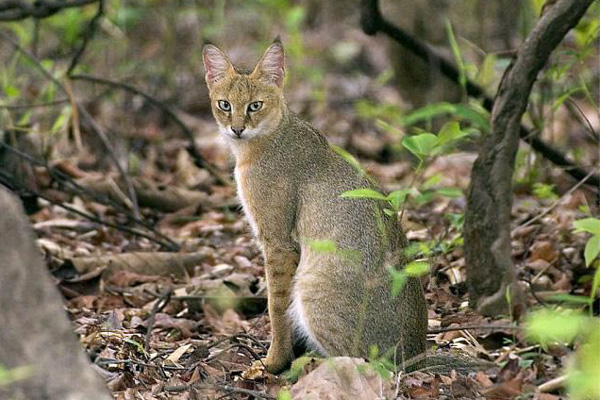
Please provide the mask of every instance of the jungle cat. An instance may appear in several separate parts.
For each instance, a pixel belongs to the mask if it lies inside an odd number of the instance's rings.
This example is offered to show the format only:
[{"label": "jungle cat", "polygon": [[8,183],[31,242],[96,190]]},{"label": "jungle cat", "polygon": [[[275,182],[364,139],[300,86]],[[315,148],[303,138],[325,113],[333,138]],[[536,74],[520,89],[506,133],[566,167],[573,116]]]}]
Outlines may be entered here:
[{"label": "jungle cat", "polygon": [[401,365],[425,352],[427,322],[426,303],[419,279],[409,278],[398,296],[392,296],[389,267],[400,269],[406,262],[403,252],[407,242],[395,215],[390,216],[383,212],[385,204],[379,200],[342,198],[341,194],[352,189],[367,188],[378,189],[372,182],[332,149],[323,135],[288,109],[283,94],[284,68],[284,50],[280,41],[275,41],[266,51],[252,72],[237,70],[223,52],[213,45],[206,45],[202,51],[213,114],[235,157],[235,178],[243,209],[263,250],[268,291],[268,308],[272,332],[272,341],[265,362],[268,372],[279,373],[293,360],[293,332],[305,339],[308,345],[325,356],[369,357],[369,350],[376,346],[380,354],[389,354],[397,364]]}]

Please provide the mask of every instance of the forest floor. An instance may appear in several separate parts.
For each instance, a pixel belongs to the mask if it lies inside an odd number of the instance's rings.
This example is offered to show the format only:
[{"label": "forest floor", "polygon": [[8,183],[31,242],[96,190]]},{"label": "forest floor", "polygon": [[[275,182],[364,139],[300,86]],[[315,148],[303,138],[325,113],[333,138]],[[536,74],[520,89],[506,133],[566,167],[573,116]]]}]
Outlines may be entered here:
[{"label": "forest floor", "polygon": [[[156,230],[181,246],[180,252],[164,254],[159,243],[86,220],[58,206],[42,201],[42,208],[30,217],[40,246],[63,295],[81,341],[117,399],[150,399],[275,398],[282,387],[292,388],[299,376],[303,386],[318,388],[320,381],[309,374],[320,362],[307,358],[288,375],[278,376],[257,372],[244,375],[253,362],[265,356],[270,337],[262,256],[237,203],[234,188],[218,184],[212,176],[196,168],[179,140],[165,147],[163,156],[145,160],[142,173],[132,178],[155,190],[157,200],[151,205],[140,195],[142,217]],[[474,356],[494,362],[499,368],[464,376],[453,373],[447,376],[420,372],[396,374],[381,381],[381,376],[357,377],[356,385],[369,393],[379,390],[388,398],[514,398],[517,394],[538,392],[534,398],[550,400],[561,396],[539,393],[539,385],[559,376],[570,349],[563,347],[546,349],[526,343],[522,331],[511,329],[510,317],[487,319],[468,309],[465,286],[464,257],[458,227],[446,216],[464,213],[464,197],[452,198],[435,198],[426,204],[406,210],[404,223],[409,239],[442,250],[431,253],[432,271],[423,278],[429,309],[429,329],[457,328],[428,336],[431,344],[441,348],[458,348]],[[582,258],[585,239],[572,233],[572,222],[579,215],[578,207],[587,203],[583,191],[577,189],[557,200],[543,200],[526,193],[517,193],[513,214],[513,258],[533,304],[544,303],[551,293],[583,293],[586,289],[577,279],[586,273]],[[426,169],[423,180],[442,171],[445,185],[465,189],[474,155],[465,152],[439,158]],[[364,159],[367,170],[389,190],[411,177],[413,166],[409,160],[384,164]],[[123,226],[130,225],[119,208],[80,197],[66,197],[62,192],[63,203]],[[118,188],[119,178],[83,170],[71,162],[64,161],[54,166],[79,182],[113,182],[112,189]],[[220,163],[226,150],[209,138],[201,151],[211,162]],[[177,205],[176,211],[166,211],[174,195],[179,199],[191,197],[187,206]],[[531,224],[524,224],[553,206],[550,211]],[[124,189],[111,192],[117,202]],[[480,329],[459,329],[477,325]]]},{"label": "forest floor", "polygon": [[[30,217],[42,251],[58,287],[67,300],[67,309],[81,342],[117,399],[289,399],[279,392],[286,387],[297,399],[308,387],[317,392],[323,383],[338,382],[340,390],[355,389],[354,399],[389,398],[423,399],[530,398],[549,400],[564,398],[556,388],[542,385],[561,376],[572,348],[565,346],[542,347],[528,342],[521,329],[515,329],[511,317],[485,318],[469,309],[465,281],[465,262],[461,233],[466,191],[476,146],[469,144],[462,150],[436,158],[415,175],[415,160],[408,155],[389,156],[402,139],[378,128],[376,123],[357,114],[355,101],[375,98],[379,103],[404,104],[392,82],[372,82],[389,62],[384,51],[357,29],[346,29],[331,52],[340,56],[323,73],[324,96],[316,99],[306,77],[292,76],[287,92],[290,107],[327,135],[330,141],[357,156],[367,171],[388,191],[406,187],[459,189],[458,196],[434,196],[417,204],[413,202],[404,211],[403,225],[412,244],[421,243],[432,269],[422,278],[429,308],[429,343],[444,350],[457,349],[493,363],[498,367],[468,375],[419,372],[388,374],[372,359],[373,371],[347,377],[313,374],[322,360],[306,357],[289,372],[278,377],[249,367],[266,355],[270,337],[263,258],[240,209],[234,187],[220,182],[207,170],[196,167],[175,124],[136,95],[126,98],[126,118],[118,105],[100,106],[100,100],[86,103],[95,119],[106,126],[124,124],[132,128],[120,138],[128,142],[130,174],[140,205],[140,217],[148,226],[136,225],[126,186],[118,173],[106,172],[111,163],[96,143],[84,142],[84,149],[52,160],[53,174],[41,166],[29,169],[38,191],[52,201],[38,200],[40,206]],[[594,200],[588,190],[527,150],[516,172],[512,227],[512,257],[531,306],[546,304],[556,293],[588,295],[590,284],[583,259],[586,236],[573,233],[573,221],[584,216],[582,208],[595,209]],[[205,88],[198,86],[198,90],[181,90],[173,95],[178,115],[197,135],[197,147],[203,156],[231,183],[231,157],[219,138],[207,104]],[[365,57],[375,71],[369,76],[341,68]],[[331,44],[314,35],[305,37],[306,46],[318,55]],[[534,191],[528,176],[534,176],[548,184]],[[559,136],[568,130],[562,118],[554,123]],[[81,212],[101,218],[102,224],[81,217]],[[144,43],[144,53],[156,52],[151,43]],[[175,243],[181,248],[176,252],[164,252]],[[132,228],[152,238],[145,238],[131,232]],[[69,182],[76,181],[83,191]]]}]

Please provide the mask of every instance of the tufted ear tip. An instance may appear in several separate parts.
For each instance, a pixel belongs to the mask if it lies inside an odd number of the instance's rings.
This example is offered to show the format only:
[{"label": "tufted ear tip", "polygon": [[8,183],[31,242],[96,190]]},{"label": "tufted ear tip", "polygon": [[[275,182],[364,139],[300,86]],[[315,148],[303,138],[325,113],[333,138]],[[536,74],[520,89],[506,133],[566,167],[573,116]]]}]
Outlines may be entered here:
[{"label": "tufted ear tip", "polygon": [[283,81],[285,69],[284,65],[285,61],[284,50],[283,45],[278,36],[266,51],[253,72],[253,75],[265,80],[270,83],[275,83],[279,88],[283,87]]},{"label": "tufted ear tip", "polygon": [[233,67],[227,57],[219,48],[212,44],[205,44],[203,47],[203,60],[206,73],[205,79],[210,90],[214,84],[225,77],[225,76]]}]

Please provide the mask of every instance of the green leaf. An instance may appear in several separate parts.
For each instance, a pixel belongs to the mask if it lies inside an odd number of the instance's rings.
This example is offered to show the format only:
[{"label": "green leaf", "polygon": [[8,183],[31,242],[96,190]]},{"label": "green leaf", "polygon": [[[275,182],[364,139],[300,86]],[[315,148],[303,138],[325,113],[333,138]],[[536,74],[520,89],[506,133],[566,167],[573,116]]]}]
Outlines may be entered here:
[{"label": "green leaf", "polygon": [[305,17],[305,13],[304,9],[300,6],[295,6],[290,9],[287,13],[286,18],[286,23],[287,27],[291,30],[296,29],[301,25]]},{"label": "green leaf", "polygon": [[387,201],[391,204],[394,209],[399,209],[401,205],[405,202],[407,197],[410,194],[417,195],[421,194],[416,189],[412,188],[406,188],[404,189],[396,190],[390,193],[387,197]]},{"label": "green leaf", "polygon": [[566,312],[559,312],[545,309],[533,313],[527,318],[526,327],[526,333],[531,340],[542,343],[556,342],[569,343],[581,332],[586,323],[586,318],[583,314],[574,311]]},{"label": "green leaf", "polygon": [[70,106],[68,106],[64,108],[63,109],[58,117],[55,121],[51,128],[51,133],[55,133],[62,129],[66,129],[67,126],[71,115],[71,111]]},{"label": "green leaf", "polygon": [[402,124],[408,126],[418,123],[425,120],[429,120],[437,116],[445,114],[450,114],[455,113],[456,109],[455,105],[445,102],[428,105],[420,108],[402,117],[401,120]]},{"label": "green leaf", "polygon": [[333,150],[339,155],[347,162],[358,172],[359,172],[364,175],[366,175],[357,159],[349,153],[340,147],[338,146],[332,146]]},{"label": "green leaf", "polygon": [[592,217],[579,220],[573,222],[573,226],[575,227],[574,233],[578,233],[587,232],[591,233],[594,235],[600,235],[600,220],[596,218],[590,218]]},{"label": "green leaf", "polygon": [[12,85],[8,84],[4,86],[3,89],[7,97],[10,98],[18,97],[20,94],[20,90],[16,87]]},{"label": "green leaf", "polygon": [[587,241],[584,252],[584,255],[586,267],[589,267],[596,258],[600,252],[600,235],[594,235]]},{"label": "green leaf", "polygon": [[431,189],[439,183],[441,182],[442,178],[442,174],[438,173],[436,173],[433,175],[424,182],[421,186],[422,190],[426,190]]},{"label": "green leaf", "polygon": [[292,400],[292,395],[288,388],[283,388],[278,392],[277,396],[277,400]]},{"label": "green leaf", "polygon": [[552,185],[541,183],[533,183],[533,192],[536,197],[540,199],[556,200],[558,197],[554,190],[554,185]]},{"label": "green leaf", "polygon": [[450,121],[443,125],[438,134],[438,144],[441,146],[450,144],[466,136],[469,136],[467,132],[461,130],[459,122],[454,121]]},{"label": "green leaf", "polygon": [[388,266],[387,268],[390,274],[392,279],[391,288],[390,295],[391,293],[392,298],[396,298],[400,293],[406,282],[408,276],[404,270],[397,270],[392,266]]},{"label": "green leaf", "polygon": [[568,386],[570,398],[574,400],[583,400],[600,399],[600,385],[598,385],[598,378],[600,375],[600,362],[598,362],[598,356],[600,353],[600,332],[597,321],[590,321],[585,341],[579,345],[575,356],[577,361],[568,363],[566,374],[568,378]]},{"label": "green leaf", "polygon": [[597,267],[595,272],[592,286],[590,295],[590,299],[593,301],[596,297],[600,286],[600,266],[598,267]]},{"label": "green leaf", "polygon": [[438,139],[436,135],[429,133],[423,133],[418,135],[406,137],[402,142],[403,146],[420,159],[422,159],[427,156],[432,155],[438,144]]},{"label": "green leaf", "polygon": [[559,302],[563,302],[567,303],[576,304],[588,305],[590,304],[590,300],[588,297],[584,296],[580,296],[561,293],[560,294],[556,294],[548,297],[550,301]]},{"label": "green leaf", "polygon": [[404,266],[404,270],[407,276],[413,277],[417,277],[421,276],[425,274],[430,271],[430,267],[429,263],[421,261],[414,261]]},{"label": "green leaf", "polygon": [[495,72],[496,56],[495,54],[487,54],[484,59],[479,71],[478,80],[481,86],[485,87],[491,84],[493,80]]},{"label": "green leaf", "polygon": [[458,198],[463,196],[463,193],[461,189],[456,187],[446,187],[444,188],[440,188],[436,190],[436,194],[447,197],[454,198]]},{"label": "green leaf", "polygon": [[460,49],[456,40],[450,20],[446,18],[446,28],[450,46],[459,71],[459,81],[460,85],[464,88],[467,80],[465,72],[465,68]]},{"label": "green leaf", "polygon": [[489,117],[489,113],[480,105],[476,105],[472,104],[468,105],[458,104],[454,104],[454,116],[459,117],[470,122],[474,125],[485,131],[490,131]]},{"label": "green leaf", "polygon": [[341,198],[362,198],[371,199],[384,200],[384,201],[388,199],[388,197],[381,193],[375,190],[368,188],[361,188],[363,189],[358,189],[347,191],[341,194]]},{"label": "green leaf", "polygon": [[565,93],[558,97],[555,101],[552,108],[553,112],[556,112],[559,107],[568,99],[574,94],[581,92],[584,90],[582,87],[577,87],[569,90]]},{"label": "green leaf", "polygon": [[444,102],[427,105],[399,118],[399,122],[403,125],[410,126],[423,121],[427,121],[437,116],[444,115],[451,115],[470,122],[485,131],[489,131],[489,113],[480,106],[476,106],[472,104],[467,105],[459,104],[453,104]]},{"label": "green leaf", "polygon": [[386,208],[383,210],[385,214],[391,217],[395,216],[397,213],[397,212],[391,209],[387,208]]}]

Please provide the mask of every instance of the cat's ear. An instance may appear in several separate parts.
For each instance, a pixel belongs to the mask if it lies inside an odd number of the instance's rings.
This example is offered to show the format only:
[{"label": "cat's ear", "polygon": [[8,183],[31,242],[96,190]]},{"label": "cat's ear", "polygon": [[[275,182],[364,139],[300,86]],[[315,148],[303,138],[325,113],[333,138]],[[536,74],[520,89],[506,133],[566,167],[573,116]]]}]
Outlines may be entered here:
[{"label": "cat's ear", "polygon": [[207,84],[210,90],[214,84],[225,77],[229,73],[233,71],[233,66],[225,54],[215,46],[210,44],[206,44],[203,49],[203,60],[206,73],[205,78]]},{"label": "cat's ear", "polygon": [[250,76],[259,78],[267,82],[273,83],[279,87],[283,87],[284,69],[284,51],[282,43],[277,38],[272,45],[268,48]]}]

